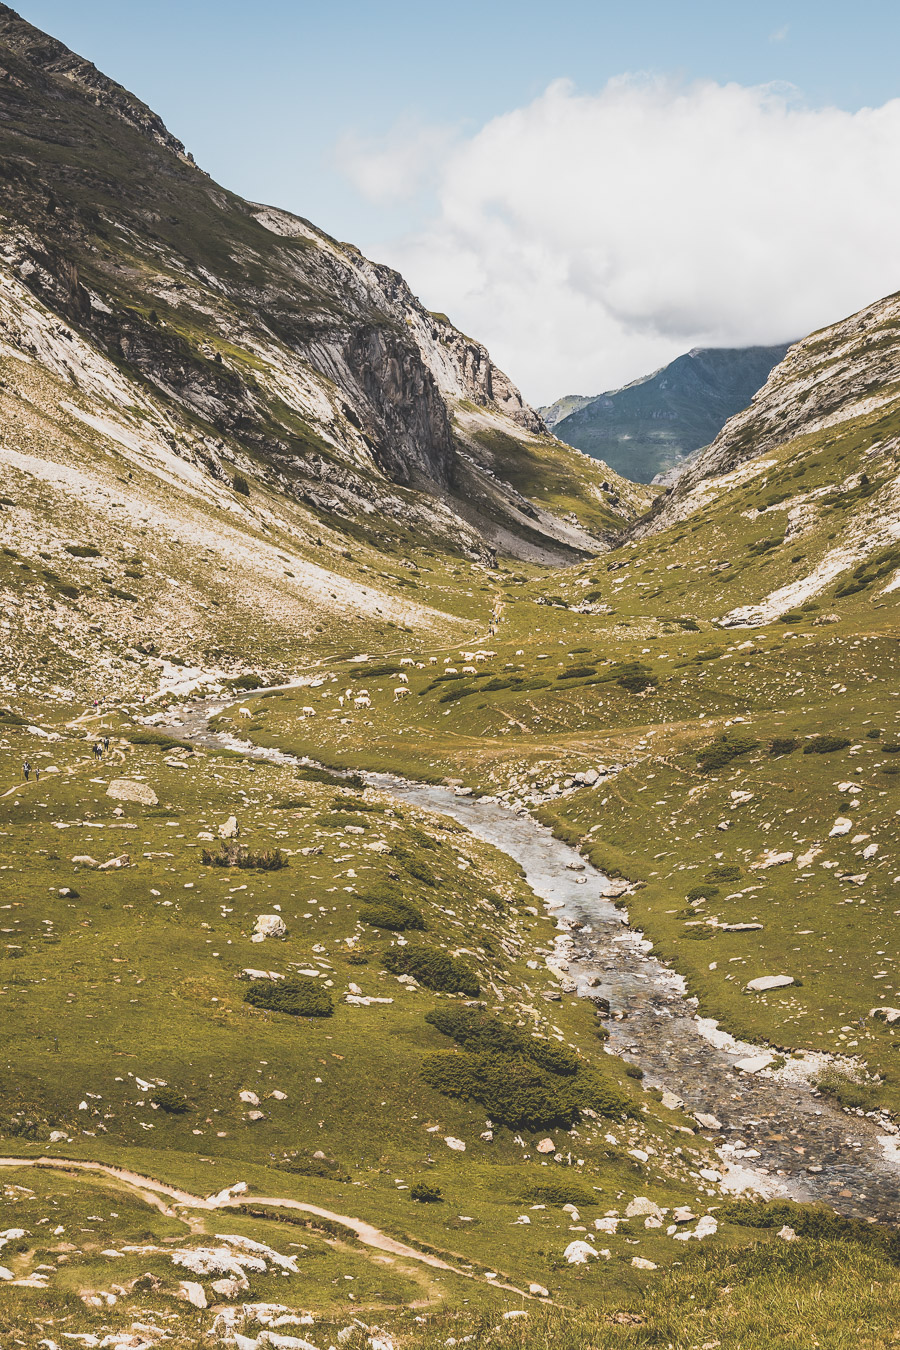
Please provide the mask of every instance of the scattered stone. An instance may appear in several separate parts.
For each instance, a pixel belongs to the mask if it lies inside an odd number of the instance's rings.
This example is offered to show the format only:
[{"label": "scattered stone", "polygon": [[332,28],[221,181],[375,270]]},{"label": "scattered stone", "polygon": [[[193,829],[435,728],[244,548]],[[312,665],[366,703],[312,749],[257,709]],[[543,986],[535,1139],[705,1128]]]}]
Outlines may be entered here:
[{"label": "scattered stone", "polygon": [[681,1109],[684,1104],[683,1100],[670,1090],[664,1089],[662,1093],[661,1104],[665,1109],[673,1111]]},{"label": "scattered stone", "polygon": [[616,1235],[618,1225],[621,1221],[619,1217],[615,1215],[606,1215],[594,1220],[594,1226],[596,1231],[604,1233],[606,1235]]},{"label": "scattered stone", "polygon": [[849,833],[852,827],[852,821],[843,817],[838,817],[829,833],[829,837],[843,836]]},{"label": "scattered stone", "polygon": [[545,1139],[541,1139],[537,1145],[537,1149],[538,1153],[556,1153],[556,1146],[553,1141],[549,1136]]},{"label": "scattered stone", "polygon": [[545,1298],[549,1298],[549,1290],[541,1284],[535,1283],[529,1284],[529,1293],[536,1297]]},{"label": "scattered stone", "polygon": [[702,1128],[717,1131],[722,1129],[722,1124],[715,1116],[710,1114],[696,1112],[693,1117]]},{"label": "scattered stone", "polygon": [[654,1270],[659,1269],[657,1265],[648,1259],[636,1256],[631,1259],[631,1264],[634,1268],[646,1270]]},{"label": "scattered stone", "polygon": [[795,982],[794,977],[783,975],[758,977],[748,982],[745,988],[745,992],[763,992],[793,985]]},{"label": "scattered stone", "polygon": [[130,855],[126,854],[122,854],[107,860],[99,865],[97,870],[117,870],[132,865]]},{"label": "scattered stone", "polygon": [[466,1145],[464,1141],[452,1136],[445,1136],[444,1141],[448,1147],[452,1150],[461,1152],[466,1151]]},{"label": "scattered stone", "polygon": [[756,922],[740,922],[721,925],[722,931],[731,932],[756,931],[763,929],[763,924]]},{"label": "scattered stone", "polygon": [[182,1281],[180,1285],[179,1296],[189,1302],[194,1306],[202,1310],[207,1308],[208,1302],[204,1291],[202,1285],[194,1281]]},{"label": "scattered stone", "polygon": [[603,892],[604,898],[616,899],[620,897],[630,890],[632,883],[624,878],[609,879]]},{"label": "scattered stone", "polygon": [[281,980],[285,978],[282,974],[271,970],[261,970],[253,968],[243,968],[240,978],[250,980],[262,979],[277,980]]},{"label": "scattered stone", "polygon": [[106,795],[116,800],[133,802],[141,805],[150,806],[157,805],[159,800],[155,792],[149,785],[129,779],[114,779],[109,783]]},{"label": "scattered stone", "polygon": [[792,862],[794,858],[793,852],[788,851],[766,850],[762,859],[755,863],[751,864],[751,870],[765,870],[775,866],[781,865]]},{"label": "scattered stone", "polygon": [[798,1240],[798,1236],[793,1228],[789,1225],[785,1225],[778,1231],[777,1236],[782,1239],[789,1242],[796,1241]]},{"label": "scattered stone", "polygon": [[258,915],[251,939],[254,942],[261,942],[268,938],[286,938],[288,930],[282,918],[278,915]]},{"label": "scattered stone", "polygon": [[236,817],[232,815],[218,828],[218,834],[223,840],[237,838],[240,832]]},{"label": "scattered stone", "polygon": [[890,1025],[900,1021],[900,1009],[893,1008],[888,1006],[881,1006],[870,1010],[869,1016]]}]

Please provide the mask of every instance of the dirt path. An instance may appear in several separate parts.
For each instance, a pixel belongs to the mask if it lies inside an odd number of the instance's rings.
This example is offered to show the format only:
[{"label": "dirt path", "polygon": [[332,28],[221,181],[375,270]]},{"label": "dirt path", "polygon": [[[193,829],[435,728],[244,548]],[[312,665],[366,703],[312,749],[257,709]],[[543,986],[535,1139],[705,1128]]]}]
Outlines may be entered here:
[{"label": "dirt path", "polygon": [[[260,1196],[241,1191],[238,1195],[225,1191],[204,1198],[123,1168],[100,1162],[45,1157],[31,1158],[4,1156],[0,1158],[0,1168],[17,1168],[28,1167],[66,1171],[98,1172],[135,1189],[145,1201],[170,1217],[179,1217],[161,1198],[166,1197],[183,1206],[204,1211],[219,1211],[253,1205],[304,1212],[339,1224],[351,1230],[363,1244],[394,1257],[410,1260],[468,1279],[479,1279],[476,1273],[464,1270],[433,1254],[421,1251],[386,1234],[373,1225],[357,1217],[340,1214],[316,1205],[287,1198]],[[534,1297],[520,1288],[499,1280],[484,1280],[493,1288],[503,1289],[525,1299]]]}]

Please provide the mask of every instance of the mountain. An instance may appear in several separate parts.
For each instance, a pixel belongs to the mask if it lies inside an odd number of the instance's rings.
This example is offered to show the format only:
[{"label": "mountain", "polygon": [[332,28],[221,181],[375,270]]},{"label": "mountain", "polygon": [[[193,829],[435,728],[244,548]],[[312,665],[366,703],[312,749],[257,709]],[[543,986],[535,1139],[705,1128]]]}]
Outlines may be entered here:
[{"label": "mountain", "polygon": [[613,469],[636,482],[648,482],[679,468],[687,458],[712,440],[730,417],[746,406],[788,349],[787,344],[768,347],[694,349],[651,375],[620,388],[591,398],[570,395],[539,411],[552,431],[562,440],[609,464]]}]

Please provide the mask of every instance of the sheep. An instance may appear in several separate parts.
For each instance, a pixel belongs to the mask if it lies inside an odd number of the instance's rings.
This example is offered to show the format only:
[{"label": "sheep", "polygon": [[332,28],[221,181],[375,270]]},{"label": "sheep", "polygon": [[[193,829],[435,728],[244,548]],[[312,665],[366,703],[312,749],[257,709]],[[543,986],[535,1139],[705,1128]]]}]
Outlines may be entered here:
[{"label": "sheep", "polygon": [[469,665],[462,667],[462,673],[470,675],[477,675],[478,673],[476,667]]},{"label": "sheep", "polygon": [[429,659],[429,666],[438,665],[438,658],[432,655]]},{"label": "sheep", "polygon": [[394,700],[396,701],[401,698],[408,696],[410,692],[408,687],[402,685],[394,689]]},{"label": "sheep", "polygon": [[345,695],[339,695],[338,697],[339,707],[343,708],[345,700]]},{"label": "sheep", "polygon": [[445,674],[454,675],[459,673],[456,668],[452,666],[448,666],[445,670]]},{"label": "sheep", "polygon": [[414,659],[410,658],[400,658],[400,667],[409,667],[415,665]]},{"label": "sheep", "polygon": [[238,710],[239,715],[246,718],[251,718],[253,715],[252,711],[248,708],[244,707],[240,707]]},{"label": "sheep", "polygon": [[402,673],[397,676],[399,682],[404,684],[408,684],[408,676],[404,673]]},{"label": "sheep", "polygon": [[371,708],[371,701],[369,697],[364,695],[360,695],[354,699],[354,704],[356,708]]},{"label": "sheep", "polygon": [[316,716],[316,711],[313,707],[307,706],[303,706],[301,710],[304,716]]}]

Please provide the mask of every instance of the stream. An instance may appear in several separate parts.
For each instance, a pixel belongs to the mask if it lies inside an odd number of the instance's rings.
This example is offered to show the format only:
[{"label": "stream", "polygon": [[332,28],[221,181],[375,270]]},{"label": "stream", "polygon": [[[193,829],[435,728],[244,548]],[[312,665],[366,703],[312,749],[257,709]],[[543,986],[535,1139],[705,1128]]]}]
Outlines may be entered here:
[{"label": "stream", "polygon": [[[456,793],[452,788],[414,783],[391,775],[361,773],[367,784],[419,809],[451,817],[477,837],[504,852],[522,866],[528,884],[560,929],[559,959],[553,967],[582,997],[607,999],[612,1013],[604,1023],[609,1033],[608,1049],[643,1069],[645,1083],[676,1095],[688,1115],[701,1116],[696,1128],[706,1137],[716,1140],[723,1173],[761,1191],[807,1202],[820,1202],[849,1216],[895,1223],[900,1213],[900,1134],[889,1120],[849,1114],[812,1091],[802,1061],[789,1059],[780,1071],[749,1072],[735,1067],[738,1062],[760,1055],[766,1048],[736,1041],[697,1016],[696,1001],[686,995],[682,978],[649,953],[650,944],[628,924],[627,915],[608,898],[609,879],[525,812],[515,812],[491,800]],[[209,748],[233,745],[249,757],[290,766],[302,762],[290,755],[210,732],[208,720],[234,699],[195,701],[168,710],[173,722],[158,725],[181,739]],[[821,1065],[822,1056],[810,1053],[807,1059]]]}]

